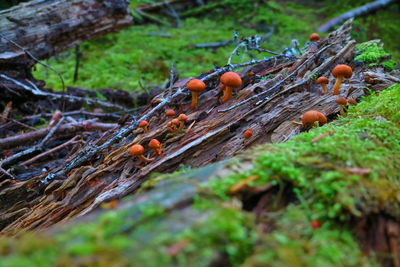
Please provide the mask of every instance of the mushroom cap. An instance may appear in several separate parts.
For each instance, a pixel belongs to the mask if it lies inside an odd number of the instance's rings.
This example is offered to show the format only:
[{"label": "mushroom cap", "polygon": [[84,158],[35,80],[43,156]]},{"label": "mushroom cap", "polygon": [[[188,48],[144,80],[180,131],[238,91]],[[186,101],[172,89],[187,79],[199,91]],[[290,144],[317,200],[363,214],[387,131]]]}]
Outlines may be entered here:
[{"label": "mushroom cap", "polygon": [[173,119],[171,122],[171,124],[178,125],[179,125],[179,120],[177,119]]},{"label": "mushroom cap", "polygon": [[176,115],[176,112],[172,109],[168,109],[167,111],[166,109],[165,115],[169,117],[172,117]]},{"label": "mushroom cap", "polygon": [[220,81],[222,83],[226,86],[234,88],[238,88],[242,86],[242,80],[240,76],[237,73],[233,72],[226,72],[221,76]]},{"label": "mushroom cap", "polygon": [[347,102],[350,104],[356,105],[357,103],[358,102],[354,99],[347,99]]},{"label": "mushroom cap", "polygon": [[343,64],[339,64],[332,70],[332,74],[336,79],[338,76],[342,76],[348,79],[349,78],[352,76],[352,68],[350,66]]},{"label": "mushroom cap", "polygon": [[144,154],[144,150],[145,151],[143,146],[139,144],[135,144],[137,145],[132,145],[130,149],[129,148],[129,153],[131,156],[135,156],[142,155]]},{"label": "mushroom cap", "polygon": [[200,92],[205,90],[206,86],[204,82],[198,79],[191,79],[187,84],[187,89],[193,92]]},{"label": "mushroom cap", "polygon": [[145,120],[143,120],[139,122],[138,126],[140,127],[144,127],[148,125],[148,122]]},{"label": "mushroom cap", "polygon": [[148,144],[149,147],[153,149],[158,148],[160,147],[161,143],[156,139],[151,139],[149,143]]},{"label": "mushroom cap", "polygon": [[185,121],[189,118],[184,114],[180,114],[178,117],[178,120],[181,121]]},{"label": "mushroom cap", "polygon": [[329,82],[328,78],[327,78],[323,76],[322,76],[320,77],[316,80],[317,85],[318,84],[328,84]]},{"label": "mushroom cap", "polygon": [[340,105],[346,105],[348,101],[347,100],[345,97],[340,97],[336,99],[335,102]]},{"label": "mushroom cap", "polygon": [[320,35],[317,33],[313,33],[309,36],[309,40],[313,42],[315,42],[319,40],[320,40]]},{"label": "mushroom cap", "polygon": [[325,125],[323,124],[327,123],[327,119],[325,115],[322,113],[318,111],[314,110],[310,110],[306,112],[305,112],[302,117],[301,119],[303,124],[309,126],[313,126],[314,122],[318,121],[320,124],[320,126]]},{"label": "mushroom cap", "polygon": [[250,129],[248,129],[244,131],[244,137],[245,139],[249,139],[253,134],[252,130]]}]

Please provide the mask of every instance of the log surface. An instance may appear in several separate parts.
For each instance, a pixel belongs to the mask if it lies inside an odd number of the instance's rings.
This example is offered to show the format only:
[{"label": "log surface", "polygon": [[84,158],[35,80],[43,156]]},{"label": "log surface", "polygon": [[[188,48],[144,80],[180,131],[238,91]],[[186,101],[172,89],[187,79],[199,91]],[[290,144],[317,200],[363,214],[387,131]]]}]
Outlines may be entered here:
[{"label": "log surface", "polygon": [[124,0],[74,0],[70,1],[58,0],[34,0],[0,12],[0,60],[12,59],[24,53],[23,51],[14,45],[11,41],[16,42],[38,59],[46,59],[60,52],[73,47],[84,41],[106,33],[119,30],[132,24],[133,22],[132,18],[129,14],[128,3]]}]

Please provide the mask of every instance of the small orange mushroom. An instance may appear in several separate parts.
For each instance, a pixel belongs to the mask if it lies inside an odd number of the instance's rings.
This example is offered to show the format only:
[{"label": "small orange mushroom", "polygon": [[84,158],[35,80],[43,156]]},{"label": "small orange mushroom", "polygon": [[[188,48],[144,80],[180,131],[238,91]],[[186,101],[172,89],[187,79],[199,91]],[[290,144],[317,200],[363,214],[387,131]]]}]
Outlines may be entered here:
[{"label": "small orange mushroom", "polygon": [[171,121],[169,121],[166,126],[167,126],[168,131],[171,133],[175,133],[177,130],[176,125]]},{"label": "small orange mushroom", "polygon": [[348,102],[346,98],[344,97],[340,97],[334,101],[338,104],[339,104],[340,108],[340,114],[343,115],[344,113],[344,107]]},{"label": "small orange mushroom", "polygon": [[145,120],[143,120],[139,122],[138,127],[142,128],[144,132],[147,132],[148,130],[148,125],[149,123]]},{"label": "small orange mushroom", "polygon": [[322,113],[318,111],[312,110],[308,110],[310,111],[305,112],[302,117],[301,119],[303,124],[304,125],[312,127],[316,124],[314,123],[317,122],[319,123],[319,126],[321,126],[327,123],[327,119],[325,115]]},{"label": "small orange mushroom", "polygon": [[162,144],[156,139],[151,139],[149,143],[148,142],[148,146],[154,150],[154,154],[157,155],[161,155],[162,153]]},{"label": "small orange mushroom", "polygon": [[172,117],[175,117],[176,113],[173,109],[168,109],[167,111],[166,109],[165,115],[170,119],[172,119]]},{"label": "small orange mushroom", "polygon": [[320,35],[317,33],[313,33],[309,36],[309,40],[312,42],[315,42],[319,40],[320,40]]},{"label": "small orange mushroom", "polygon": [[139,144],[135,144],[137,145],[132,145],[130,149],[129,148],[129,153],[131,156],[135,156],[139,158],[141,161],[146,162],[150,162],[154,159],[149,159],[144,156],[143,157],[144,151],[145,151],[143,146]]},{"label": "small orange mushroom", "polygon": [[327,85],[329,82],[328,78],[327,78],[323,76],[319,77],[316,81],[316,83],[321,85],[323,94],[329,93],[328,92]]},{"label": "small orange mushroom", "polygon": [[351,98],[347,99],[347,101],[348,104],[356,105],[357,103],[358,102],[354,99]]},{"label": "small orange mushroom", "polygon": [[199,93],[205,90],[206,86],[204,82],[198,79],[191,79],[187,84],[187,88],[190,92],[191,90],[192,97],[191,109],[196,109],[198,100]]},{"label": "small orange mushroom", "polygon": [[225,87],[223,96],[222,97],[222,103],[224,103],[228,101],[232,98],[232,91],[234,88],[238,88],[242,86],[242,80],[240,76],[237,73],[233,72],[226,72],[221,76],[220,81]]},{"label": "small orange mushroom", "polygon": [[333,90],[333,95],[339,95],[341,83],[343,78],[350,78],[352,75],[352,69],[350,66],[343,64],[338,64],[332,71],[332,75],[337,79],[334,85]]},{"label": "small orange mushroom", "polygon": [[251,138],[253,134],[252,129],[248,129],[244,131],[244,138],[247,139]]},{"label": "small orange mushroom", "polygon": [[184,125],[188,118],[185,114],[180,114],[177,119],[178,119],[179,123],[178,125],[178,129],[181,130],[183,129]]}]

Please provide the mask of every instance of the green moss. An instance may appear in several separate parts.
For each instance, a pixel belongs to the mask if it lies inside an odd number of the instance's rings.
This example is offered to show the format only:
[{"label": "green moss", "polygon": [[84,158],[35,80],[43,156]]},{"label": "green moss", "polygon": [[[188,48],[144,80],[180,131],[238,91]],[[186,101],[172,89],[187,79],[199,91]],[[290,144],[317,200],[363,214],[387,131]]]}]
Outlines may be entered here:
[{"label": "green moss", "polygon": [[390,55],[390,54],[386,52],[383,48],[376,43],[374,42],[367,42],[359,44],[355,46],[355,51],[358,55],[354,59],[365,63],[379,63],[383,57],[384,58],[391,56]]},{"label": "green moss", "polygon": [[329,222],[322,222],[322,227],[318,229],[312,229],[309,220],[300,206],[294,205],[289,205],[285,211],[280,214],[275,224],[276,228],[272,234],[263,236],[253,255],[247,259],[243,266],[263,266],[266,264],[269,266],[351,266],[380,266],[373,260],[369,259],[360,251],[360,247],[355,241],[352,235],[347,229],[333,228]]}]

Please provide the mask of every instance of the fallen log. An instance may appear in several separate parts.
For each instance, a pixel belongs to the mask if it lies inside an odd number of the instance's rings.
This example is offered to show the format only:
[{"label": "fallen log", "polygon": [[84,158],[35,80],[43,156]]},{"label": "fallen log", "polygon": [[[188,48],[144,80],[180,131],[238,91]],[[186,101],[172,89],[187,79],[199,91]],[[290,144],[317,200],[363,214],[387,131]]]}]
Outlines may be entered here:
[{"label": "fallen log", "polygon": [[128,2],[124,0],[107,0],[103,1],[89,0],[75,0],[69,1],[57,0],[53,1],[41,0],[34,0],[11,8],[6,10],[0,11],[0,59],[6,59],[10,60],[24,54],[13,42],[17,43],[32,54],[36,59],[45,59],[77,45],[82,42],[112,31],[117,31],[132,24],[133,22],[128,10]]},{"label": "fallen log", "polygon": [[330,30],[334,27],[340,24],[349,19],[368,14],[375,11],[379,9],[381,9],[391,4],[397,2],[393,0],[378,0],[373,2],[372,2],[359,7],[349,11],[341,15],[330,20],[319,27],[317,29],[318,32],[326,32]]}]

